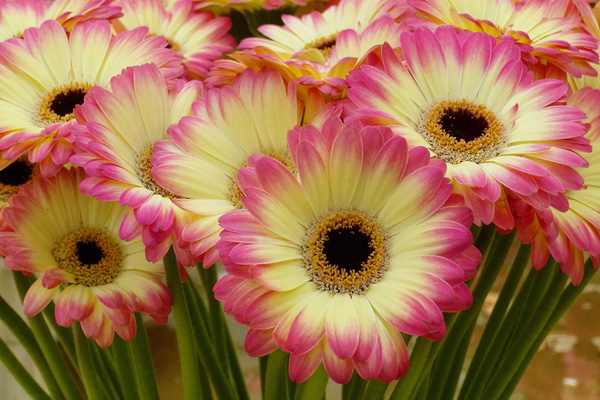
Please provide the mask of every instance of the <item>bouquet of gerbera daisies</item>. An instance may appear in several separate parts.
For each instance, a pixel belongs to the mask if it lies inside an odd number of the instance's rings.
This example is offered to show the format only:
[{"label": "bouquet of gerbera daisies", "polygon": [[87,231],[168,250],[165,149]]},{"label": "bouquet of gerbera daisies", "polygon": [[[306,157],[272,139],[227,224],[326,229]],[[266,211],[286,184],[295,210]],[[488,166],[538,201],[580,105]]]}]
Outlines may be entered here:
[{"label": "bouquet of gerbera daisies", "polygon": [[[591,280],[600,262],[600,135],[599,27],[592,4],[583,0],[342,0],[338,1],[24,0],[0,2],[0,243],[4,266],[12,270],[25,318],[1,298],[0,318],[38,368],[31,372],[0,339],[0,359],[29,396],[36,399],[154,399],[160,396],[191,399],[323,399],[329,380],[341,386],[341,399],[509,399],[545,337]],[[173,323],[181,370],[181,393],[159,391],[145,325]],[[245,326],[244,352],[259,359],[254,370],[261,390],[248,391],[253,377],[243,373],[229,327],[236,322]],[[485,314],[485,329],[476,330],[478,317]]]}]

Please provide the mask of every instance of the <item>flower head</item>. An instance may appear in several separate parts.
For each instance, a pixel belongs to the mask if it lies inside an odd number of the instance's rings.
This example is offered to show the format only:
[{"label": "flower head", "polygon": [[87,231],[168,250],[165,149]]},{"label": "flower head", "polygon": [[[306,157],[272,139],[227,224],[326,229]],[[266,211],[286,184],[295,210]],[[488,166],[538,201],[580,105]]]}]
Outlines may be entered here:
[{"label": "flower head", "polygon": [[66,140],[75,122],[73,115],[74,107],[83,103],[85,95],[94,85],[107,86],[111,77],[119,74],[125,67],[152,62],[159,66],[163,75],[171,82],[184,71],[179,62],[171,50],[165,48],[164,38],[146,38],[147,28],[138,28],[113,37],[110,31],[110,24],[106,21],[88,21],[77,24],[69,35],[57,21],[50,20],[43,23],[40,28],[31,28],[25,31],[24,38],[0,43],[0,149],[2,158],[10,160],[16,159],[29,150],[29,161],[41,163],[41,173],[50,176],[68,161],[73,152],[71,144]]},{"label": "flower head", "polygon": [[379,379],[387,382],[402,376],[408,367],[408,354],[400,332],[439,340],[446,334],[442,311],[457,311],[470,307],[471,295],[464,282],[472,277],[480,257],[468,228],[472,220],[469,210],[456,204],[461,199],[453,193],[449,180],[444,177],[445,163],[430,159],[426,148],[409,149],[404,138],[393,135],[389,129],[373,127],[362,128],[359,122],[343,125],[339,119],[329,119],[321,131],[312,126],[297,128],[289,134],[290,149],[299,177],[295,178],[286,166],[271,158],[255,155],[237,177],[244,195],[241,200],[245,209],[226,214],[219,220],[223,230],[217,247],[227,272],[214,288],[215,296],[224,303],[225,310],[250,327],[245,346],[250,355],[261,356],[279,347],[290,354],[290,377],[298,383],[308,378],[321,362],[334,381],[345,384],[355,369],[364,379]]},{"label": "flower head", "polygon": [[86,101],[77,112],[77,120],[81,125],[75,128],[74,138],[77,152],[70,160],[74,164],[84,167],[89,176],[81,184],[82,192],[103,201],[119,201],[121,205],[128,205],[131,211],[125,214],[120,231],[121,238],[128,240],[142,234],[148,260],[157,261],[163,258],[170,246],[174,244],[181,265],[188,266],[195,263],[179,249],[173,235],[174,227],[184,211],[173,204],[172,199],[178,197],[156,183],[151,173],[154,144],[158,141],[168,139],[167,129],[183,116],[191,114],[191,104],[204,94],[204,86],[199,81],[181,82],[170,92],[159,68],[153,64],[145,64],[138,67],[129,67],[110,81],[110,90],[96,86],[86,96]]},{"label": "flower head", "polygon": [[235,46],[235,39],[227,33],[231,26],[231,22],[227,17],[215,18],[212,13],[205,11],[195,11],[194,4],[191,0],[178,0],[168,11],[160,0],[121,0],[120,4],[123,10],[123,16],[112,25],[119,31],[128,30],[141,26],[148,26],[150,35],[160,35],[165,37],[170,48],[183,57],[183,64],[193,77],[204,77],[213,62]]},{"label": "flower head", "polygon": [[121,15],[121,8],[113,4],[113,0],[55,0],[50,2],[43,0],[19,0],[15,1],[0,1],[0,21],[0,41],[22,36],[25,30],[32,27],[39,27],[45,21],[51,19],[57,20],[69,32],[77,22],[93,19],[101,19],[110,20]]},{"label": "flower head", "polygon": [[358,117],[385,124],[391,124],[395,132],[407,138],[410,145],[427,146],[433,156],[446,162],[448,169],[447,176],[452,178],[456,191],[464,196],[466,204],[472,209],[477,224],[494,222],[501,229],[512,229],[514,223],[506,198],[506,191],[540,209],[553,205],[564,212],[568,206],[562,190],[576,190],[582,187],[582,178],[573,168],[587,165],[585,160],[573,150],[590,151],[589,141],[583,137],[585,128],[581,121],[586,116],[580,110],[558,103],[565,95],[568,87],[560,81],[549,79],[534,82],[521,61],[519,49],[510,42],[498,42],[490,35],[465,31],[458,34],[450,27],[441,27],[434,32],[421,28],[412,33],[403,33],[401,38],[403,59],[399,58],[388,45],[383,48],[383,67],[365,66],[351,73],[348,96],[358,107]]},{"label": "flower head", "polygon": [[86,336],[95,339],[101,347],[107,347],[112,341],[115,331],[126,340],[134,339],[136,327],[133,312],[145,312],[159,322],[166,322],[170,310],[171,296],[166,286],[153,275],[162,271],[162,265],[147,262],[143,255],[143,244],[138,240],[127,243],[118,238],[118,229],[125,210],[116,203],[99,202],[93,198],[79,193],[78,186],[84,177],[83,170],[76,168],[69,170],[63,169],[51,178],[40,177],[22,188],[19,194],[12,197],[2,213],[7,225],[0,233],[0,252],[5,254],[4,264],[11,269],[34,275],[37,279],[27,292],[23,305],[25,314],[29,316],[37,314],[58,294],[55,311],[57,323],[61,326],[68,326],[79,320]]},{"label": "flower head", "polygon": [[[250,156],[256,152],[274,157],[292,168],[293,163],[286,144],[287,132],[302,121],[304,110],[308,116],[309,107],[300,107],[292,81],[287,86],[276,72],[264,70],[257,73],[248,70],[235,79],[232,86],[209,90],[204,98],[193,104],[193,115],[181,118],[180,122],[169,129],[170,141],[156,143],[151,161],[153,165],[152,174],[160,186],[177,195],[172,199],[173,203],[196,216],[182,225],[176,226],[176,233],[181,243],[189,242],[190,250],[207,268],[217,260],[218,255],[214,247],[219,237],[218,218],[225,213],[242,207],[240,200],[241,193],[236,178],[237,172],[246,165]],[[311,114],[317,121],[322,113],[312,110]]]},{"label": "flower head", "polygon": [[415,0],[410,2],[427,22],[437,25],[442,24],[454,25],[462,29],[490,34],[500,41],[506,40],[518,44],[525,62],[533,64],[550,63],[578,78],[583,74],[596,75],[590,64],[598,63],[597,40],[590,34],[584,23],[584,17],[578,12],[567,10],[570,0],[531,0],[525,1],[503,0],[484,1],[474,0]]}]

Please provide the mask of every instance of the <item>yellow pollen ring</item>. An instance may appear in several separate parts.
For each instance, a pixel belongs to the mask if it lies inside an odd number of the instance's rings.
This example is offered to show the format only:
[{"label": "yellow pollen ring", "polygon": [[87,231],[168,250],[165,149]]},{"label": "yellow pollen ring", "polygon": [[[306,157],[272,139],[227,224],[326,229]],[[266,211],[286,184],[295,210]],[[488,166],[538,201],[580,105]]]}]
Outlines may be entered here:
[{"label": "yellow pollen ring", "polygon": [[[70,233],[56,244],[52,252],[59,268],[70,274],[76,284],[91,287],[108,284],[114,281],[120,273],[122,269],[122,262],[123,258],[120,245],[110,236],[104,231],[85,228],[82,228]],[[92,244],[97,249],[100,256],[98,262],[91,264],[85,264],[80,260],[85,257],[78,253],[78,244]]]},{"label": "yellow pollen ring", "polygon": [[[5,168],[4,170],[0,171],[0,204],[4,202],[8,202],[9,198],[14,195],[17,194],[21,187],[27,183],[31,182],[31,180],[39,174],[39,163],[33,164],[29,162],[27,155],[23,155]],[[2,175],[7,174],[12,174],[14,173],[19,174],[18,178],[11,177],[11,179],[2,180]],[[12,168],[17,168],[17,171],[13,171]],[[9,180],[13,180],[13,182],[9,182]],[[16,180],[20,180],[17,184]]]},{"label": "yellow pollen ring", "polygon": [[[227,196],[232,203],[236,209],[244,209],[241,199],[244,195],[238,183],[237,178],[237,173],[243,168],[247,167],[247,159],[237,171],[235,175],[232,179],[232,183],[230,186],[229,192]],[[270,151],[260,153],[272,158],[282,163],[288,170],[290,170],[295,176],[296,172],[295,166],[290,156],[287,152],[283,155],[277,152]]]},{"label": "yellow pollen ring", "polygon": [[37,114],[33,117],[39,127],[44,127],[52,124],[61,122],[66,123],[73,119],[73,109],[63,115],[57,114],[52,108],[55,104],[55,102],[59,96],[63,96],[66,98],[71,94],[83,97],[93,86],[87,82],[82,84],[75,82],[70,82],[53,88],[50,92],[43,97],[40,103]]},{"label": "yellow pollen ring", "polygon": [[[315,222],[307,231],[303,253],[304,266],[307,270],[311,279],[321,291],[328,291],[332,293],[364,294],[368,289],[370,285],[379,281],[387,269],[386,235],[379,227],[377,222],[365,213],[354,210],[338,210]],[[369,241],[370,253],[366,261],[362,262],[358,271],[341,268],[337,265],[332,265],[328,260],[325,251],[325,244],[329,239],[329,234],[342,229],[349,229],[356,233],[364,235]]]},{"label": "yellow pollen ring", "polygon": [[[424,113],[424,118],[416,129],[430,145],[430,149],[440,158],[448,163],[455,164],[465,161],[480,163],[496,156],[506,147],[508,142],[503,125],[492,111],[482,104],[475,104],[466,99],[458,100],[443,101]],[[459,113],[469,115],[471,119],[483,121],[486,126],[479,136],[467,141],[456,137],[446,131],[443,126],[442,121],[444,117],[451,119],[454,115]]]},{"label": "yellow pollen ring", "polygon": [[162,197],[171,199],[176,198],[183,198],[163,188],[156,182],[152,176],[151,171],[153,164],[152,165],[151,160],[153,153],[153,144],[147,148],[143,154],[139,155],[138,169],[137,173],[138,177],[141,181],[145,188]]},{"label": "yellow pollen ring", "polygon": [[336,32],[325,37],[319,38],[309,43],[304,46],[304,50],[314,49],[319,50],[325,59],[327,59],[330,57],[331,53],[337,42],[338,32]]}]

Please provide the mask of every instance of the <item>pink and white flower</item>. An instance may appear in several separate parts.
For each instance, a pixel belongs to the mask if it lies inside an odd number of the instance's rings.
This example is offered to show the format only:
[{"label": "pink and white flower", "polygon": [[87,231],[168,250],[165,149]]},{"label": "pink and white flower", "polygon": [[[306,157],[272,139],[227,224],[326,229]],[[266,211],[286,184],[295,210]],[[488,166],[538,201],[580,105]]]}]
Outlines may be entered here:
[{"label": "pink and white flower", "polygon": [[214,61],[235,47],[236,43],[233,37],[227,34],[232,22],[226,17],[215,18],[211,12],[205,11],[195,11],[194,1],[188,0],[180,0],[175,3],[167,10],[160,0],[121,0],[119,3],[123,11],[123,16],[112,24],[114,29],[119,32],[133,29],[140,26],[149,27],[149,36],[160,35],[166,38],[168,47],[183,57],[183,64],[192,78],[203,78],[206,74]]},{"label": "pink and white flower", "polygon": [[124,340],[132,340],[136,331],[134,312],[147,313],[158,322],[165,323],[170,312],[172,297],[168,288],[154,276],[162,272],[162,264],[149,263],[144,258],[144,247],[140,240],[125,242],[118,238],[119,224],[126,210],[114,202],[100,202],[79,192],[78,186],[85,176],[83,170],[76,168],[69,170],[63,168],[52,178],[40,177],[22,188],[19,194],[11,197],[8,205],[1,210],[6,224],[0,232],[0,253],[5,254],[4,263],[8,268],[28,274],[33,274],[37,279],[27,292],[23,305],[25,314],[32,317],[44,309],[53,298],[57,297],[55,313],[57,323],[61,326],[69,326],[75,321],[79,321],[85,335],[96,340],[99,346],[108,347],[112,342],[115,330]]},{"label": "pink and white flower", "polygon": [[204,86],[200,81],[181,82],[170,92],[159,68],[153,64],[145,64],[138,67],[129,67],[110,81],[110,90],[97,86],[88,92],[85,102],[76,113],[76,119],[81,126],[76,126],[74,136],[77,153],[70,159],[73,164],[84,167],[89,176],[82,183],[80,187],[83,193],[104,201],[118,201],[123,206],[128,205],[130,209],[124,216],[120,230],[121,239],[131,240],[141,233],[148,261],[160,261],[173,244],[181,265],[188,266],[195,264],[192,258],[180,249],[174,236],[175,226],[186,213],[172,202],[177,196],[157,184],[152,175],[152,159],[155,142],[168,138],[167,131],[170,125],[177,123],[185,115],[191,114],[191,104],[204,95]]},{"label": "pink and white flower", "polygon": [[40,28],[30,28],[24,32],[24,39],[15,39],[0,43],[0,153],[3,159],[14,160],[29,150],[29,158],[32,163],[40,163],[42,175],[50,176],[68,161],[73,152],[72,146],[67,140],[75,121],[73,117],[73,109],[83,102],[85,94],[95,85],[107,86],[111,78],[129,66],[152,62],[159,66],[163,75],[170,83],[184,72],[179,60],[171,50],[165,48],[166,42],[161,37],[146,38],[148,30],[142,27],[112,37],[108,21],[88,21],[76,24],[69,36],[57,21],[50,20],[43,23]]},{"label": "pink and white flower", "polygon": [[509,41],[498,42],[490,35],[465,31],[458,33],[451,27],[440,27],[434,33],[422,27],[413,33],[403,33],[401,39],[402,60],[388,45],[383,48],[383,64],[377,67],[367,65],[350,74],[348,96],[358,108],[356,118],[392,126],[394,132],[406,138],[411,146],[426,146],[433,157],[444,160],[448,167],[447,176],[452,179],[456,192],[464,196],[466,204],[473,210],[475,223],[479,225],[493,223],[503,230],[511,230],[515,224],[507,202],[507,192],[540,209],[552,206],[561,211],[569,209],[563,190],[579,190],[584,182],[574,167],[584,167],[588,163],[575,151],[590,151],[589,141],[583,136],[586,128],[581,121],[586,116],[581,110],[560,103],[568,89],[561,81],[549,79],[533,82],[532,75],[521,61],[519,48]]},{"label": "pink and white flower", "polygon": [[462,310],[470,307],[471,295],[464,282],[472,277],[481,258],[468,229],[473,217],[468,209],[459,205],[460,196],[453,195],[451,182],[444,177],[445,164],[439,160],[431,160],[427,150],[421,147],[410,150],[405,139],[394,135],[388,128],[362,127],[360,123],[343,124],[339,119],[329,119],[320,132],[313,126],[297,128],[289,134],[289,145],[299,176],[298,180],[282,163],[256,154],[237,177],[244,195],[241,200],[246,209],[227,213],[219,220],[223,230],[217,246],[227,273],[214,287],[215,297],[224,302],[225,311],[250,327],[244,346],[251,356],[263,356],[279,347],[290,354],[289,371],[292,381],[303,382],[322,363],[332,379],[340,384],[348,382],[354,370],[363,378],[388,382],[403,376],[408,367],[409,356],[400,332],[436,340],[443,338],[446,330],[442,313]]}]

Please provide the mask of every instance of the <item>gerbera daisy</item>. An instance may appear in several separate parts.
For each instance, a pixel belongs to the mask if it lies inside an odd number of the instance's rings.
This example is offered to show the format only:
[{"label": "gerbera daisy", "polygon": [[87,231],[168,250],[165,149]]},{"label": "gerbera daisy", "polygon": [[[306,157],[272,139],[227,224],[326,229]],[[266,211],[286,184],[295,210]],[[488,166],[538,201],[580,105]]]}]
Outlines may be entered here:
[{"label": "gerbera daisy", "polygon": [[142,27],[113,37],[110,31],[110,24],[106,21],[87,21],[76,25],[68,36],[62,26],[56,20],[48,20],[39,28],[31,28],[25,31],[23,39],[14,39],[0,44],[0,150],[2,158],[11,160],[19,157],[29,149],[30,162],[40,162],[42,175],[49,176],[67,162],[72,153],[72,146],[65,139],[74,123],[73,112],[76,105],[83,103],[84,96],[94,85],[107,86],[111,78],[129,66],[152,62],[159,66],[167,79],[172,80],[184,72],[175,53],[165,47],[165,40],[161,37],[146,38],[148,30]]},{"label": "gerbera daisy", "polygon": [[250,57],[231,55],[235,62],[225,60],[216,63],[208,81],[211,85],[222,85],[235,69],[240,69],[251,68],[255,70],[265,67],[282,71],[282,75],[287,79],[293,79],[297,84],[317,87],[324,92],[336,96],[342,93],[346,85],[345,78],[350,70],[358,68],[373,48],[386,42],[395,47],[399,46],[399,37],[405,26],[394,22],[393,18],[385,14],[387,2],[380,0],[359,1],[355,0],[345,0],[321,13],[315,11],[300,18],[290,15],[281,16],[285,26],[263,25],[257,29],[267,38],[247,38],[241,41],[239,47]]},{"label": "gerbera daisy", "polygon": [[192,81],[187,84],[181,81],[176,89],[170,92],[158,67],[152,63],[136,67],[129,67],[120,75],[111,79],[109,90],[97,86],[88,92],[85,102],[76,113],[76,118],[80,125],[74,128],[74,137],[77,153],[70,159],[73,164],[84,167],[89,176],[80,184],[82,192],[103,201],[119,201],[121,205],[128,205],[133,211],[126,214],[121,226],[120,234],[123,239],[129,239],[137,236],[141,225],[143,242],[146,246],[146,256],[149,261],[158,261],[163,258],[170,246],[174,244],[180,263],[186,267],[195,263],[173,243],[173,229],[182,211],[171,200],[177,196],[164,189],[154,181],[151,173],[154,142],[168,138],[167,130],[170,125],[178,122],[182,116],[191,114],[191,104],[204,95],[204,85],[198,81]]},{"label": "gerbera daisy", "polygon": [[40,0],[18,0],[14,1],[0,1],[0,42],[15,37],[22,37],[25,30],[32,27],[39,27],[45,20],[54,19],[69,31],[78,22],[93,19],[103,19],[108,20],[121,16],[121,8],[112,4],[114,0],[56,0],[52,1]]},{"label": "gerbera daisy", "polygon": [[[204,98],[193,104],[193,115],[181,118],[180,122],[169,129],[169,134],[173,141],[157,142],[154,147],[152,174],[159,186],[177,195],[172,199],[174,204],[196,215],[194,219],[175,227],[177,236],[181,243],[189,243],[190,250],[207,268],[219,258],[214,246],[219,238],[218,218],[225,213],[242,207],[240,200],[241,193],[236,178],[237,172],[246,165],[249,157],[254,153],[260,153],[274,157],[292,168],[292,161],[286,145],[286,136],[289,130],[302,122],[304,110],[298,106],[294,83],[286,84],[276,72],[265,70],[255,73],[249,69],[235,79],[232,86],[209,90]],[[328,107],[322,113],[333,112]],[[312,112],[318,121],[319,113]]]},{"label": "gerbera daisy", "polygon": [[446,24],[476,32],[484,32],[493,36],[499,40],[508,40],[518,45],[526,62],[534,64],[540,62],[553,64],[571,75],[579,77],[583,74],[596,75],[590,64],[598,62],[597,44],[598,40],[589,33],[580,15],[571,13],[568,17],[564,15],[566,2],[561,0],[530,0],[522,2],[511,0],[494,0],[490,1],[470,0],[412,0],[408,2],[415,7],[425,21],[438,25]]},{"label": "gerbera daisy", "polygon": [[195,11],[193,0],[179,0],[167,11],[166,7],[158,0],[121,0],[119,3],[123,11],[123,16],[112,25],[118,32],[132,29],[139,26],[148,26],[150,35],[161,35],[165,37],[170,48],[183,57],[183,64],[191,74],[192,77],[201,78],[206,74],[214,61],[236,46],[235,39],[227,33],[231,26],[231,21],[227,17],[215,18],[211,12],[205,11]]},{"label": "gerbera daisy", "polygon": [[162,272],[162,265],[147,262],[144,258],[144,247],[140,240],[125,242],[118,238],[118,229],[125,210],[116,203],[100,202],[91,197],[82,195],[77,187],[84,177],[83,170],[76,168],[69,170],[63,168],[54,177],[37,179],[22,188],[20,193],[12,197],[2,213],[8,226],[0,234],[0,251],[6,255],[4,262],[8,268],[34,275],[38,278],[26,294],[23,304],[25,315],[32,316],[38,313],[58,294],[55,311],[56,321],[61,326],[68,326],[79,320],[86,337],[94,338],[102,348],[111,345],[115,331],[125,340],[134,339],[136,328],[133,312],[145,312],[161,323],[165,323],[170,312],[172,297],[166,286],[153,275]]},{"label": "gerbera daisy", "polygon": [[587,87],[576,92],[568,98],[567,103],[584,111],[587,116],[586,123],[591,124],[586,136],[592,144],[592,153],[583,155],[589,164],[589,168],[578,169],[584,180],[584,188],[576,191],[567,191],[565,195],[569,201],[569,209],[562,213],[553,208],[545,210],[536,210],[527,205],[517,202],[513,207],[517,210],[516,219],[517,232],[521,241],[532,244],[532,266],[538,269],[544,265],[550,254],[561,266],[564,272],[570,275],[572,282],[577,285],[581,282],[584,270],[584,252],[589,252],[597,269],[600,258],[600,179],[598,173],[600,166],[600,111],[597,106],[600,102],[600,90]]},{"label": "gerbera daisy", "polygon": [[471,295],[464,282],[473,276],[480,257],[468,228],[472,220],[470,210],[458,205],[460,197],[452,194],[452,185],[444,175],[445,163],[430,158],[426,148],[409,149],[406,140],[381,127],[362,127],[360,123],[343,124],[339,119],[329,119],[321,132],[312,126],[296,129],[290,133],[290,148],[299,176],[299,182],[284,165],[268,157],[256,156],[238,175],[245,209],[226,214],[219,220],[223,230],[217,247],[228,273],[214,287],[215,296],[224,303],[225,310],[250,327],[245,346],[250,355],[261,356],[279,347],[290,354],[289,368],[291,380],[301,382],[308,378],[322,361],[328,374],[338,383],[347,383],[355,369],[363,379],[377,379],[387,382],[401,377],[408,367],[408,354],[400,332],[439,341],[445,334],[443,312],[464,310],[470,306]]},{"label": "gerbera daisy", "polygon": [[498,42],[490,35],[465,31],[458,33],[451,27],[440,27],[434,33],[422,27],[411,33],[403,33],[401,38],[404,60],[400,59],[388,45],[383,48],[383,68],[367,66],[350,74],[348,96],[358,107],[358,118],[371,119],[384,124],[391,124],[395,132],[407,138],[410,145],[426,146],[434,157],[442,159],[448,166],[447,176],[452,178],[456,192],[464,195],[466,204],[472,209],[476,224],[494,223],[501,229],[512,229],[514,222],[506,201],[506,190],[539,209],[553,205],[562,212],[569,208],[562,190],[579,190],[583,179],[572,167],[586,166],[586,161],[573,150],[590,151],[589,141],[583,137],[586,128],[580,121],[586,117],[580,110],[557,103],[566,94],[567,86],[560,81],[548,79],[532,82],[532,75],[521,62],[519,49],[510,42]]}]

